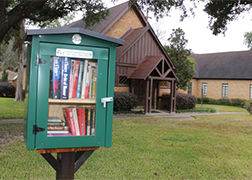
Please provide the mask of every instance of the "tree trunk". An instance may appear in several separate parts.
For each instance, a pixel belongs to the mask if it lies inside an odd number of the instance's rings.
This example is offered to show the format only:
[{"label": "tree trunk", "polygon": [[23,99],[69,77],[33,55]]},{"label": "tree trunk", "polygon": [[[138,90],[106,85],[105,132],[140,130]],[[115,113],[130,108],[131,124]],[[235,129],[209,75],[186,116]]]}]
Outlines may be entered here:
[{"label": "tree trunk", "polygon": [[15,99],[14,101],[23,101],[24,99],[22,92],[23,90],[23,70],[24,54],[24,46],[22,42],[22,38],[25,32],[25,29],[24,24],[25,20],[23,19],[21,24],[20,27],[20,37],[17,37],[16,43],[18,43],[18,74],[16,90]]}]

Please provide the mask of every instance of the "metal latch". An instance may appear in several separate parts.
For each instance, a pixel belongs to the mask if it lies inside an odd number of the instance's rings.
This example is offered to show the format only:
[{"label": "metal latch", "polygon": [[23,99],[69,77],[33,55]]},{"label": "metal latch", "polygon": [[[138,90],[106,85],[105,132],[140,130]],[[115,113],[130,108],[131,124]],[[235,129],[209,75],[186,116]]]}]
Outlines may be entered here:
[{"label": "metal latch", "polygon": [[105,97],[107,98],[102,98],[101,101],[102,104],[103,102],[103,107],[106,108],[106,103],[108,102],[112,102],[113,101],[113,97]]},{"label": "metal latch", "polygon": [[37,125],[33,125],[33,134],[35,134],[36,136],[37,132],[45,131],[45,128],[38,127]]},{"label": "metal latch", "polygon": [[37,55],[36,58],[35,66],[38,66],[39,64],[43,64],[47,63],[47,60],[40,59],[39,55],[38,57]]}]

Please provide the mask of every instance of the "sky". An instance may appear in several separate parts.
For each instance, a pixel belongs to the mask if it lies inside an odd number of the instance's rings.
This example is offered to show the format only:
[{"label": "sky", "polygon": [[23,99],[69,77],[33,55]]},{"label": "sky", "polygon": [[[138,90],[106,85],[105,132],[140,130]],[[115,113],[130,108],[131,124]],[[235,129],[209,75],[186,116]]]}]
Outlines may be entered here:
[{"label": "sky", "polygon": [[[209,21],[207,13],[203,12],[204,3],[200,3],[196,9],[194,9],[195,17],[189,17],[185,18],[183,22],[180,22],[180,17],[181,12],[177,10],[173,10],[168,17],[161,18],[157,23],[155,18],[149,19],[148,20],[154,30],[156,29],[160,29],[165,33],[160,40],[163,45],[169,44],[167,40],[172,32],[172,29],[176,29],[180,27],[185,33],[185,37],[188,41],[186,48],[191,50],[195,53],[200,54],[220,52],[239,51],[248,50],[247,46],[244,43],[244,32],[252,32],[252,15],[247,12],[243,14],[236,20],[229,23],[227,27],[228,28],[224,36],[222,33],[217,36],[213,35],[211,31],[208,27],[208,21]],[[104,0],[104,2],[107,7],[111,7],[124,2],[128,0],[119,0],[113,4],[110,0]]]}]

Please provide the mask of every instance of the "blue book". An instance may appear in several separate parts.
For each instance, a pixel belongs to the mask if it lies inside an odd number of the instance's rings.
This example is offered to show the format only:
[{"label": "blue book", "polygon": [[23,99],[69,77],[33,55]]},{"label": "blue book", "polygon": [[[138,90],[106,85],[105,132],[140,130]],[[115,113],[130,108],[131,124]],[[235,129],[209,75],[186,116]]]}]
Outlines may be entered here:
[{"label": "blue book", "polygon": [[52,99],[59,99],[60,97],[60,58],[55,56],[52,59]]},{"label": "blue book", "polygon": [[77,89],[76,98],[80,98],[81,96],[81,92],[82,82],[83,70],[84,62],[82,61],[80,61],[80,65],[79,69],[78,80]]},{"label": "blue book", "polygon": [[70,73],[71,59],[68,57],[62,57],[61,60],[61,84],[60,99],[67,100],[69,97],[69,85]]}]

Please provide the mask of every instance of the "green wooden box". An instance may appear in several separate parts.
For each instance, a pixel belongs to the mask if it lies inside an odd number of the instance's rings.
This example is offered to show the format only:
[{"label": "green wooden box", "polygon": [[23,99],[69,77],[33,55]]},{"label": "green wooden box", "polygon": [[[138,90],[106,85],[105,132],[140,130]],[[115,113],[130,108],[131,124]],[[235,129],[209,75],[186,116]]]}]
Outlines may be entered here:
[{"label": "green wooden box", "polygon": [[97,33],[78,28],[63,28],[61,29],[50,29],[28,30],[25,39],[25,43],[28,44],[28,49],[26,65],[26,92],[25,99],[26,109],[24,121],[24,135],[28,149],[44,149],[67,148],[94,147],[98,147],[102,146],[107,147],[111,147],[113,110],[114,81],[115,71],[116,47],[124,44],[124,41]]}]

